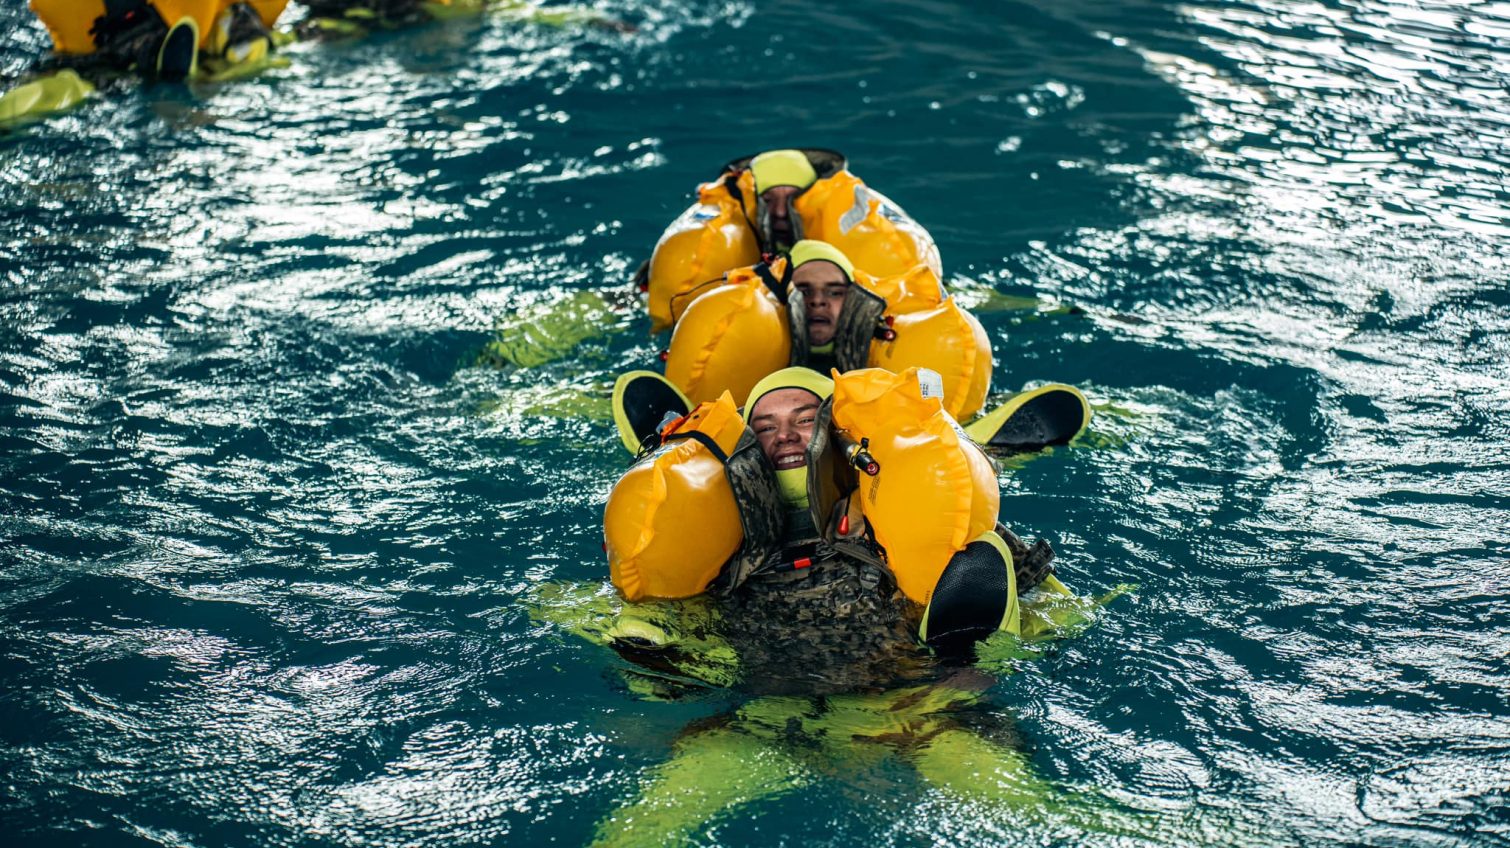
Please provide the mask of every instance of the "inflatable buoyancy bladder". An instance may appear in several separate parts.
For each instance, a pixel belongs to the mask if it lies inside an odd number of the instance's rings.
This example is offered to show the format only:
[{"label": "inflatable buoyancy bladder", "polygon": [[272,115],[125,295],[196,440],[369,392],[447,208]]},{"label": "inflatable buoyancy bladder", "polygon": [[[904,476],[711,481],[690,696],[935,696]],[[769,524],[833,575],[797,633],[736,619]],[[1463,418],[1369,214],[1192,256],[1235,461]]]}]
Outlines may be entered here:
[{"label": "inflatable buoyancy bladder", "polygon": [[791,346],[786,309],[765,283],[755,274],[729,274],[730,280],[696,295],[675,326],[666,360],[666,377],[694,403],[710,400],[727,390],[742,399],[762,377],[787,365]]},{"label": "inflatable buoyancy bladder", "polygon": [[936,271],[925,264],[919,264],[899,274],[879,277],[857,269],[854,281],[887,300],[887,313],[895,315],[920,311],[936,307],[943,303],[947,296]]},{"label": "inflatable buoyancy bladder", "polygon": [[724,179],[700,185],[697,200],[664,231],[650,259],[647,287],[653,334],[672,326],[681,315],[673,302],[710,280],[717,280],[730,270],[758,262],[761,254],[757,238],[738,200],[732,194]]},{"label": "inflatable buoyancy bladder", "polygon": [[662,430],[662,445],[629,469],[614,485],[604,511],[604,539],[612,582],[630,602],[646,598],[680,599],[702,593],[737,549],[742,539],[740,517],[725,471],[725,462],[747,429],[727,391],[715,401],[699,404],[684,418]]},{"label": "inflatable buoyancy bladder", "polygon": [[791,364],[848,371],[866,367],[882,367],[895,372],[914,366],[936,371],[944,381],[944,409],[960,421],[980,411],[988,394],[993,363],[989,339],[979,321],[945,294],[932,271],[925,266],[915,266],[906,273],[879,278],[856,269],[848,293],[838,315],[833,342],[826,357],[813,351],[807,340],[805,302],[794,286],[787,282],[788,334],[791,340]]},{"label": "inflatable buoyancy bladder", "polygon": [[830,243],[845,253],[857,268],[876,276],[903,275],[919,264],[932,270],[936,277],[942,277],[939,250],[928,232],[885,196],[867,186],[855,174],[842,170],[832,176],[819,180],[796,198],[794,208],[801,220],[803,237]]},{"label": "inflatable buoyancy bladder", "polygon": [[937,376],[916,367],[898,373],[873,368],[834,375],[833,422],[846,438],[857,443],[868,438],[868,449],[881,469],[875,476],[861,476],[856,496],[901,590],[909,598],[925,606],[952,555],[995,527],[1000,500],[994,465],[944,410]]},{"label": "inflatable buoyancy bladder", "polygon": [[[679,317],[673,300],[734,269],[756,263],[768,246],[762,244],[758,224],[766,215],[747,156],[729,162],[716,180],[699,186],[698,200],[664,231],[650,260],[646,285],[653,334],[671,327]],[[796,237],[822,240],[841,248],[858,270],[880,278],[923,274],[913,270],[922,265],[935,283],[942,278],[939,252],[930,235],[889,199],[869,188],[848,169],[843,155],[830,150],[804,149],[818,179],[799,194],[791,207]]]},{"label": "inflatable buoyancy bladder", "polygon": [[[49,30],[58,53],[85,54],[94,52],[97,46],[91,31],[97,19],[107,14],[107,0],[29,0],[32,10]],[[191,17],[199,24],[200,47],[205,47],[217,17],[238,0],[150,0],[149,5],[153,6],[169,27],[182,18]],[[286,7],[288,0],[241,0],[251,6],[265,25],[270,28]],[[129,0],[124,0],[116,5],[123,7],[132,5]]]},{"label": "inflatable buoyancy bladder", "polygon": [[951,298],[928,310],[891,316],[894,338],[874,341],[871,345],[868,366],[897,372],[909,367],[921,367],[937,372],[942,379],[944,410],[957,420],[965,420],[982,410],[989,391],[993,364],[989,338],[978,320]]}]

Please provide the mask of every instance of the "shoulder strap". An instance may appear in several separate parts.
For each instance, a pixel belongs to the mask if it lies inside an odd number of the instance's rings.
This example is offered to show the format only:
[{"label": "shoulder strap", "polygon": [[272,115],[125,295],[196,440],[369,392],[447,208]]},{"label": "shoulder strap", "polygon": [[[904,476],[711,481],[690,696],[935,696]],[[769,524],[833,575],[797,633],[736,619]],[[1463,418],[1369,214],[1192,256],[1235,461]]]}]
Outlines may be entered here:
[{"label": "shoulder strap", "polygon": [[676,432],[666,436],[661,440],[663,444],[681,440],[692,440],[701,444],[709,450],[719,461],[727,466],[729,458],[712,437],[707,434],[697,430]]},{"label": "shoulder strap", "polygon": [[773,272],[768,262],[762,261],[754,266],[752,270],[775,296],[781,303],[786,303],[788,299],[787,289],[791,274],[790,262],[786,263],[786,269],[781,277],[777,277]]}]

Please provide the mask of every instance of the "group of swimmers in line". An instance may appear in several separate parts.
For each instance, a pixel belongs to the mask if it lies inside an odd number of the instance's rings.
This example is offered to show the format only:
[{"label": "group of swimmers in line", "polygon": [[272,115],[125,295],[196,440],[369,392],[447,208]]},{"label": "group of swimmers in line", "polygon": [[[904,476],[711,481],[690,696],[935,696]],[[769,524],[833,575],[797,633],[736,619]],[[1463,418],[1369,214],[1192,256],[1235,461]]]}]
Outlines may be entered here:
[{"label": "group of swimmers in line", "polygon": [[[1018,595],[1035,589],[1068,594],[1053,575],[1052,551],[1043,540],[1029,547],[996,519],[999,494],[994,465],[981,447],[994,443],[1020,452],[1066,442],[1084,427],[1090,411],[1079,392],[1062,386],[975,422],[985,427],[966,431],[955,421],[981,412],[990,378],[990,344],[979,324],[943,291],[937,250],[927,233],[885,197],[863,185],[834,151],[786,149],[733,161],[715,182],[700,186],[698,203],[672,225],[638,275],[655,324],[673,329],[664,375],[640,370],[619,378],[614,409],[624,443],[639,457],[614,488],[605,511],[605,537],[613,582],[629,600],[713,595],[733,608],[759,608],[761,617],[801,618],[810,626],[894,632],[900,620],[937,652],[964,653],[997,630],[1018,631]],[[657,533],[676,540],[659,547]]]},{"label": "group of swimmers in line", "polygon": [[[613,499],[605,522],[612,575],[627,597],[747,596],[774,585],[788,602],[807,597],[829,611],[864,608],[889,619],[912,616],[923,639],[936,648],[963,646],[1013,624],[1019,595],[1052,579],[1048,545],[1027,546],[996,520],[995,476],[979,474],[978,445],[937,432],[933,449],[964,470],[910,504],[905,500],[883,520],[873,484],[863,499],[856,468],[873,477],[889,422],[870,436],[848,432],[833,380],[874,367],[909,375],[905,392],[924,402],[909,426],[924,426],[933,409],[953,423],[981,413],[989,389],[993,355],[985,331],[945,291],[938,251],[926,230],[848,171],[845,157],[833,151],[784,149],[735,160],[699,191],[698,203],[671,225],[638,275],[655,329],[673,329],[664,376],[638,371],[617,388],[616,413],[625,444],[647,453],[686,438],[710,449],[722,467],[723,486],[688,492],[687,516],[714,510],[739,517],[700,558],[673,553],[655,559],[616,543]],[[101,81],[127,74],[168,82],[265,66],[279,41],[275,24],[289,0],[30,0],[55,42],[33,105],[45,108],[50,91],[62,102]],[[1069,440],[1090,416],[1082,395],[1059,386],[980,419],[959,435],[1019,451]],[[509,0],[302,0],[314,22],[336,20],[393,27]],[[687,421],[725,397],[743,399],[738,428],[748,435],[722,447]],[[965,519],[955,520],[934,513],[952,486],[969,490]],[[888,494],[927,490],[929,481],[901,479]],[[945,542],[903,525],[940,523]],[[643,519],[617,522],[642,537],[655,535]]]}]

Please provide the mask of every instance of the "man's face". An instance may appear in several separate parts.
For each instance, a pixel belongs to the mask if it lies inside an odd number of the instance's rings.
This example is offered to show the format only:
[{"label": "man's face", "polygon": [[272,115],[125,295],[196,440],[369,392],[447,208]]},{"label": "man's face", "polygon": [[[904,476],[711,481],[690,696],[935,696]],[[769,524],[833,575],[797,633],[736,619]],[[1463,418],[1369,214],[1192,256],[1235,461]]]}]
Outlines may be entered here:
[{"label": "man's face", "polygon": [[803,389],[787,388],[767,393],[757,401],[749,417],[749,422],[765,455],[778,470],[802,467],[806,465],[805,453],[812,436],[820,401],[814,394]]},{"label": "man's face", "polygon": [[793,272],[792,284],[805,302],[809,343],[814,346],[826,344],[834,339],[838,317],[850,285],[842,269],[831,262],[818,260],[806,262]]},{"label": "man's face", "polygon": [[[792,202],[801,189],[791,186],[775,186],[760,194],[768,210],[771,231],[770,236],[776,244],[790,246],[796,241],[792,224]],[[767,248],[774,248],[773,244]]]}]

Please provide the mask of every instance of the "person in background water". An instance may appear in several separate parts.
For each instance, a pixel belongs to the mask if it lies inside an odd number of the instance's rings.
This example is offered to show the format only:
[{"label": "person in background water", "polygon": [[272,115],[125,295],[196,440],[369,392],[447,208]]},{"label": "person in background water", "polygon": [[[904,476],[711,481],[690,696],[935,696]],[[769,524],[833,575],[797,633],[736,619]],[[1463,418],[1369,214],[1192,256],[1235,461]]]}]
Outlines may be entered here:
[{"label": "person in background water", "polygon": [[[792,247],[788,256],[790,280],[787,298],[789,304],[800,301],[790,312],[792,336],[797,350],[807,352],[800,363],[823,373],[841,365],[835,353],[845,305],[852,289],[854,267],[839,249],[823,242],[802,239]],[[863,351],[867,351],[876,326],[853,327],[853,321],[844,325],[846,336],[859,335],[853,342]],[[865,364],[861,361],[844,361],[842,371]],[[885,302],[870,296],[879,312],[884,312]],[[864,305],[857,302],[855,309]]]},{"label": "person in background water", "polygon": [[272,24],[282,12],[288,0],[224,0],[194,3],[183,0],[31,0],[30,6],[51,34],[55,51],[30,72],[39,77],[69,73],[94,89],[131,76],[159,82],[184,82],[204,71],[213,76],[260,65],[273,50]]},{"label": "person in background water", "polygon": [[750,161],[749,168],[753,176],[757,200],[757,219],[755,229],[763,251],[767,253],[784,253],[801,238],[800,220],[794,213],[793,204],[798,196],[818,179],[817,173],[806,155],[793,148],[760,153]]}]

